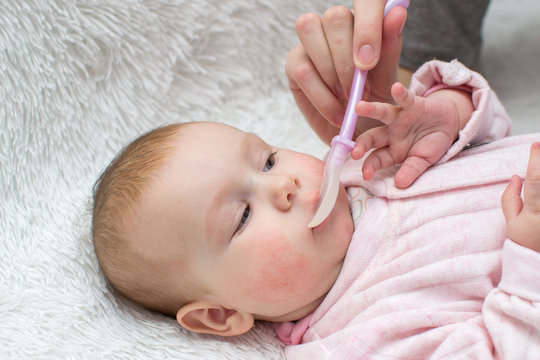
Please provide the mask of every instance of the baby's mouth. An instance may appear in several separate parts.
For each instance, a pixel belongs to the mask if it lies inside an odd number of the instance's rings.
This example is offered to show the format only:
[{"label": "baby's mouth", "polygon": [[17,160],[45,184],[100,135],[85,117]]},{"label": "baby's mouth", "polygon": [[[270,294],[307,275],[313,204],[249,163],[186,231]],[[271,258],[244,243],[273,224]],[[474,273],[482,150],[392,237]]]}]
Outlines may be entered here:
[{"label": "baby's mouth", "polygon": [[[310,207],[309,205],[310,212],[307,219],[306,226],[311,220],[317,207],[320,189],[314,189],[311,194],[310,192],[309,203]],[[328,223],[329,219],[332,215],[332,213],[334,209],[332,209],[332,210],[326,219],[325,219],[318,225],[312,228],[312,231],[319,231],[324,228],[327,223]]]},{"label": "baby's mouth", "polygon": [[318,225],[312,228],[312,231],[320,231],[326,227],[326,225],[328,222],[331,215],[331,213],[329,216]]}]

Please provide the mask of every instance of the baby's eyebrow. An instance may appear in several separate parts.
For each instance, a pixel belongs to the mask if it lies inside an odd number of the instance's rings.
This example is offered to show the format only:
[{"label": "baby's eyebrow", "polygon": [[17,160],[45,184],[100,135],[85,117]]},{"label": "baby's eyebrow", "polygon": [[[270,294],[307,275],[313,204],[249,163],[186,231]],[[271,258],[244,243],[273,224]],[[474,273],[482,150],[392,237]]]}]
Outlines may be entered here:
[{"label": "baby's eyebrow", "polygon": [[264,143],[261,138],[256,135],[252,133],[246,133],[246,135],[242,141],[240,148],[241,154],[247,158],[251,154],[252,154],[255,149],[262,146]]},{"label": "baby's eyebrow", "polygon": [[265,142],[265,141],[255,134],[251,133],[247,133],[241,144],[241,151],[243,156],[246,161],[257,167],[264,165],[263,155],[273,148]]}]

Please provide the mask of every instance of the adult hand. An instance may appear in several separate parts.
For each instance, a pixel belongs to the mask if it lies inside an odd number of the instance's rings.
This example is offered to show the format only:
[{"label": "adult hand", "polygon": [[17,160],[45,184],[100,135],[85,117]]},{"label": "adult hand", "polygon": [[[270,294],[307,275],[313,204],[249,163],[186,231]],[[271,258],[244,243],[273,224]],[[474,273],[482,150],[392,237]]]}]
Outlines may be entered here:
[{"label": "adult hand", "polygon": [[[295,25],[300,41],[289,53],[286,64],[286,71],[291,91],[299,108],[310,125],[322,140],[329,144],[331,140],[338,132],[345,113],[348,97],[350,92],[355,64],[353,60],[353,35],[361,40],[368,35],[378,40],[375,46],[378,55],[369,72],[364,90],[363,99],[368,101],[391,102],[390,88],[395,81],[401,47],[401,33],[406,17],[406,10],[400,7],[394,7],[383,20],[384,1],[364,1],[365,5],[359,1],[355,1],[355,14],[359,14],[361,20],[356,19],[348,8],[340,6],[330,8],[321,16],[311,13],[300,16]],[[359,117],[356,130],[356,135],[381,124],[376,120]],[[359,38],[352,30],[364,36]]]}]

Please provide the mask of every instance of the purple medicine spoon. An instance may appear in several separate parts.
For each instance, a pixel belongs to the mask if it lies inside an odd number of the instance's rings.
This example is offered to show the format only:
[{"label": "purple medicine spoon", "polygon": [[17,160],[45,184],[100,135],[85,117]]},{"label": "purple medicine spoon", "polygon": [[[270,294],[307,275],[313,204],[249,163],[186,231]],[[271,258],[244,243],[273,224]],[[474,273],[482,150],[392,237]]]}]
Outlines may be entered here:
[{"label": "purple medicine spoon", "polygon": [[[331,140],[331,149],[327,157],[322,183],[317,204],[312,218],[308,224],[310,228],[316,227],[326,219],[332,210],[335,204],[339,190],[339,176],[347,156],[355,146],[355,142],[351,140],[356,126],[357,116],[354,109],[356,104],[361,100],[368,71],[355,69],[351,91],[340,133]],[[387,0],[384,10],[384,17],[395,6],[400,6],[406,9],[409,5],[409,0]]]}]

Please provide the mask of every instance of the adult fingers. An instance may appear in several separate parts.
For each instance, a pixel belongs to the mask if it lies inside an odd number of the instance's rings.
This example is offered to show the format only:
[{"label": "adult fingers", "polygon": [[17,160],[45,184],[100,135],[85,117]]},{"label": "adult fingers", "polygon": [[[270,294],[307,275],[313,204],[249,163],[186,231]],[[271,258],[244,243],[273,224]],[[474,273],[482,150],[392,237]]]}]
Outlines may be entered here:
[{"label": "adult fingers", "polygon": [[323,142],[330,145],[332,138],[339,133],[339,128],[334,126],[326,120],[314,106],[307,96],[304,93],[301,89],[295,90],[291,89],[293,96],[298,107],[304,116],[310,126]]},{"label": "adult fingers", "polygon": [[381,47],[381,57],[378,66],[381,67],[381,71],[388,73],[397,68],[402,47],[402,32],[406,22],[407,14],[407,9],[399,6],[396,6],[389,11],[383,21],[383,29]]},{"label": "adult fingers", "polygon": [[321,19],[317,14],[312,13],[308,13],[299,17],[296,22],[296,30],[301,43],[307,55],[322,79],[330,90],[338,97],[344,98],[344,93],[340,86],[339,80],[335,69],[331,53]]},{"label": "adult fingers", "polygon": [[295,48],[290,51],[287,58],[285,71],[289,80],[289,86],[296,100],[301,92],[310,102],[304,104],[304,98],[300,99],[305,109],[300,108],[308,120],[306,112],[312,114],[311,107],[309,111],[305,110],[309,104],[317,110],[324,120],[336,126],[341,125],[345,111],[345,107],[328,87],[319,74],[304,49],[302,44],[298,44]]},{"label": "adult fingers", "polygon": [[379,60],[381,47],[383,16],[384,12],[385,0],[354,0],[354,23],[353,50],[355,66],[362,70],[369,70],[375,66]]},{"label": "adult fingers", "polygon": [[367,84],[370,88],[365,91],[365,95],[370,95],[370,100],[373,101],[391,102],[390,91],[391,85],[396,82],[397,76],[397,72],[402,45],[402,30],[406,20],[407,14],[406,8],[398,7],[393,7],[383,20],[383,28],[381,50],[379,61],[375,67],[368,72],[368,80]]},{"label": "adult fingers", "polygon": [[354,21],[352,12],[347,7],[341,6],[336,6],[325,11],[322,17],[322,23],[327,42],[331,52],[334,68],[339,80],[338,97],[341,90],[341,99],[347,99],[351,89],[354,70],[354,65],[352,53],[352,47],[353,29]]}]

